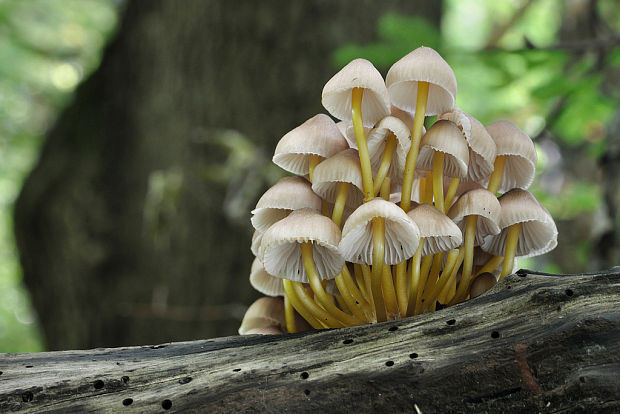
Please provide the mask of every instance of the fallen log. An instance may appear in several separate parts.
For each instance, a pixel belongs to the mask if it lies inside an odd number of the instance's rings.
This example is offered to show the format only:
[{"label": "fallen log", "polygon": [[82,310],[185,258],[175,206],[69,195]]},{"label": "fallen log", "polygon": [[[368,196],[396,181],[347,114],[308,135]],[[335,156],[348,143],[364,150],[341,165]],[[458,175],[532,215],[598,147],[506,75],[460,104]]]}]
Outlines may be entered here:
[{"label": "fallen log", "polygon": [[521,270],[478,298],[434,313],[373,325],[279,336],[232,337],[149,346],[24,354],[0,354],[0,412],[217,412],[312,412],[316,413],[381,412],[445,413],[456,412],[620,412],[620,267],[608,271],[576,275],[551,275]]}]

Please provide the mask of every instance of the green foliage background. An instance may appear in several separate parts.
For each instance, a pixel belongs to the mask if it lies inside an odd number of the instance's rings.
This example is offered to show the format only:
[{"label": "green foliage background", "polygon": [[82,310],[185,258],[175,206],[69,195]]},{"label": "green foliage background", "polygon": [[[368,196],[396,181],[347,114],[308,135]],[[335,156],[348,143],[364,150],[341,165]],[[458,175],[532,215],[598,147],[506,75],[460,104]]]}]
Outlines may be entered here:
[{"label": "green foliage background", "polygon": [[[454,69],[458,83],[457,105],[486,124],[502,119],[512,120],[535,139],[539,157],[538,175],[533,192],[558,220],[570,222],[588,214],[593,215],[601,208],[602,190],[594,175],[571,171],[562,161],[566,153],[579,153],[594,164],[605,151],[608,128],[619,107],[620,49],[617,42],[602,61],[597,53],[575,53],[576,44],[561,45],[562,12],[565,5],[561,0],[516,1],[444,0],[442,22],[439,28],[416,16],[384,15],[376,29],[381,40],[374,44],[344,46],[333,54],[334,72],[354,58],[366,57],[384,73],[398,59],[421,44],[437,49]],[[40,334],[24,288],[12,231],[12,206],[25,177],[36,161],[44,135],[58,114],[69,101],[76,86],[98,66],[102,50],[118,22],[119,4],[111,0],[0,0],[0,146],[0,352],[41,351]],[[615,0],[600,0],[596,5],[610,32],[617,36],[620,31],[620,6]],[[587,262],[592,244],[588,239],[575,241],[578,272],[589,267]],[[521,262],[519,266],[551,271],[569,271],[546,257],[535,263]],[[238,144],[245,149],[247,141],[241,137]],[[524,13],[514,19],[521,8]]]}]

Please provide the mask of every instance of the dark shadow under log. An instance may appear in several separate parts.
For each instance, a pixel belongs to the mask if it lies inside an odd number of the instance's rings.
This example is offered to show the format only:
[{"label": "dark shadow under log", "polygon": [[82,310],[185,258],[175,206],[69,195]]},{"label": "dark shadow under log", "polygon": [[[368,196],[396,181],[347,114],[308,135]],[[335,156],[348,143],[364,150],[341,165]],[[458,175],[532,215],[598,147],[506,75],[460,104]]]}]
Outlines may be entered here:
[{"label": "dark shadow under log", "polygon": [[405,412],[620,412],[620,267],[594,274],[556,276],[520,271],[477,299],[430,314],[381,324],[292,335],[234,337],[150,346],[25,354],[0,354],[0,412],[221,412],[312,412],[316,413]]}]

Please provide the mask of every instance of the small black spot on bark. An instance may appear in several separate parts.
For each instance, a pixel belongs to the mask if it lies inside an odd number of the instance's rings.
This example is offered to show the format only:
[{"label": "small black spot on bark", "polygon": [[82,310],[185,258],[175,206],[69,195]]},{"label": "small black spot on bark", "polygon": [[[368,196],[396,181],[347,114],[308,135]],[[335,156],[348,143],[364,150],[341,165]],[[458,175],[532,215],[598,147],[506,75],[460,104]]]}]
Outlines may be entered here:
[{"label": "small black spot on bark", "polygon": [[305,388],[304,393],[307,397],[310,393],[310,390],[306,389]]},{"label": "small black spot on bark", "polygon": [[309,378],[309,374],[306,372],[302,372],[300,376],[302,380],[303,378],[304,380]]},{"label": "small black spot on bark", "polygon": [[418,354],[414,352],[414,353],[409,354],[409,358],[413,359],[418,358],[419,355]]},{"label": "small black spot on bark", "polygon": [[491,337],[495,339],[499,338],[500,337],[500,333],[498,331],[494,331],[491,333]]},{"label": "small black spot on bark", "polygon": [[354,342],[353,339],[346,339],[341,343],[346,344],[350,344]]},{"label": "small black spot on bark", "polygon": [[177,381],[181,384],[186,384],[192,381],[192,377],[183,377],[185,378],[181,378]]},{"label": "small black spot on bark", "polygon": [[445,324],[450,325],[455,325],[456,321],[455,319],[451,319],[445,322],[447,323]]},{"label": "small black spot on bark", "polygon": [[579,380],[581,383],[585,383],[586,381],[585,377],[581,376],[580,378],[579,376]]},{"label": "small black spot on bark", "polygon": [[33,365],[26,365],[25,368],[33,368]]},{"label": "small black spot on bark", "polygon": [[25,402],[29,402],[33,401],[34,396],[32,392],[28,391],[23,393],[22,394],[22,401]]},{"label": "small black spot on bark", "polygon": [[162,408],[165,410],[167,410],[171,408],[172,407],[172,403],[171,400],[167,399],[166,399],[162,401]]},{"label": "small black spot on bark", "polygon": [[238,372],[242,370],[240,368],[236,368],[232,370],[234,371],[232,372]]},{"label": "small black spot on bark", "polygon": [[565,292],[566,295],[570,297],[571,296],[573,296],[574,292],[570,289],[566,289]]},{"label": "small black spot on bark", "polygon": [[123,400],[122,403],[124,406],[128,406],[132,404],[133,403],[133,399],[131,398],[127,398]]},{"label": "small black spot on bark", "polygon": [[129,377],[127,376],[122,376],[121,379],[122,382],[126,384],[129,382]]},{"label": "small black spot on bark", "polygon": [[389,328],[388,331],[393,332],[398,330],[399,329],[398,326],[393,326]]},{"label": "small black spot on bark", "polygon": [[389,367],[393,366],[394,365],[394,361],[390,361],[392,360],[385,362],[385,365]]},{"label": "small black spot on bark", "polygon": [[104,387],[104,382],[101,380],[96,380],[93,384],[94,388],[96,389],[100,389]]}]

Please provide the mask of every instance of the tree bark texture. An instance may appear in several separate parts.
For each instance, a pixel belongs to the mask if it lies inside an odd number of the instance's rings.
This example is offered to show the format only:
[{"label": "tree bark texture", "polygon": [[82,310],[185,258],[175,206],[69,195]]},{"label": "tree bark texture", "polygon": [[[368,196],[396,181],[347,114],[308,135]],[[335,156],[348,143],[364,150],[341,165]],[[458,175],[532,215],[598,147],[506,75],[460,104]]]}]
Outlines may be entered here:
[{"label": "tree bark texture", "polygon": [[0,412],[159,412],[163,410],[190,412],[286,412],[295,413],[406,412],[410,413],[493,412],[619,412],[620,405],[620,267],[594,274],[554,276],[522,271],[510,276],[486,294],[468,302],[432,313],[381,324],[280,336],[233,337],[151,346],[26,354],[5,354],[0,357]]},{"label": "tree bark texture", "polygon": [[[432,0],[406,1],[397,0],[289,1],[154,1],[128,3],[118,35],[106,50],[100,68],[80,86],[74,100],[47,136],[39,163],[26,182],[15,208],[15,231],[25,279],[40,320],[49,349],[78,349],[213,337],[234,334],[245,306],[257,297],[247,281],[251,261],[249,211],[272,178],[265,176],[263,165],[269,164],[276,141],[291,129],[322,110],[319,97],[324,84],[337,70],[330,61],[333,50],[347,43],[367,43],[375,40],[378,17],[389,11],[427,16],[431,22],[439,22],[440,3]],[[246,159],[233,144],[241,135],[251,142]]]}]

